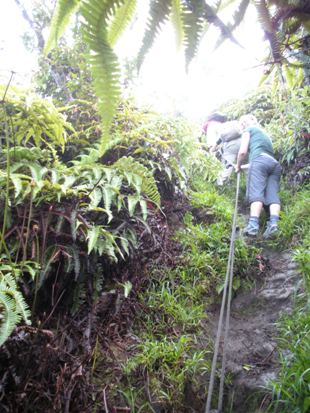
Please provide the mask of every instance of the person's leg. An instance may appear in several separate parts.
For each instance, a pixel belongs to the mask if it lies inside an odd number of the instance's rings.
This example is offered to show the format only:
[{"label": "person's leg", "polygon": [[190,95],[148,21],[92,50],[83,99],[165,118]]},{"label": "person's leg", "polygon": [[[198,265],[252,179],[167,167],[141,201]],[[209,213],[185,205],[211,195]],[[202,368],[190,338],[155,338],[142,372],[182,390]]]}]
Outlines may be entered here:
[{"label": "person's leg", "polygon": [[245,234],[251,236],[256,236],[259,230],[259,219],[261,212],[263,204],[264,203],[260,201],[256,201],[250,204],[250,215],[249,219],[248,224],[245,230]]},{"label": "person's leg", "polygon": [[222,185],[228,181],[231,175],[234,170],[234,166],[236,162],[236,155],[231,153],[228,151],[224,149],[222,160],[223,166],[224,164],[224,169],[220,174],[218,179],[217,182],[218,185]]},{"label": "person's leg", "polygon": [[278,196],[280,179],[281,173],[281,165],[277,162],[273,165],[271,173],[268,177],[266,189],[266,203],[269,204],[270,213],[270,217],[267,222],[267,226],[266,230],[263,235],[264,238],[268,238],[272,235],[276,233],[278,229],[278,223],[280,211],[280,200]]},{"label": "person's leg", "polygon": [[275,215],[279,216],[280,212],[280,204],[270,204],[270,216]]},{"label": "person's leg", "polygon": [[247,197],[250,204],[250,216],[248,224],[244,232],[247,235],[253,236],[257,235],[259,228],[259,219],[264,202],[264,196],[267,180],[267,176],[266,167],[264,159],[259,158],[254,160],[250,165],[248,177]]},{"label": "person's leg", "polygon": [[262,210],[263,204],[264,203],[260,201],[256,201],[252,203],[251,202],[250,211],[250,215],[251,217],[255,217],[259,218]]},{"label": "person's leg", "polygon": [[230,165],[224,165],[224,170],[222,171],[221,172],[217,180],[217,184],[220,185],[222,185],[228,181],[231,175],[234,170],[234,167]]}]

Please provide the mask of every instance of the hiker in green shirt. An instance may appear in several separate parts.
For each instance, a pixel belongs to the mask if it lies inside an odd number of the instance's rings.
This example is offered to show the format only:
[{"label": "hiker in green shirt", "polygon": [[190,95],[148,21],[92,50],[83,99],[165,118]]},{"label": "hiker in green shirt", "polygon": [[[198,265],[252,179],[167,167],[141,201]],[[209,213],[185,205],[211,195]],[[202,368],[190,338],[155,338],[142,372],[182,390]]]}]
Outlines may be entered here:
[{"label": "hiker in green shirt", "polygon": [[242,164],[248,155],[249,157],[249,170],[247,184],[247,198],[250,204],[250,216],[248,224],[245,230],[245,234],[251,236],[257,236],[259,229],[259,219],[263,205],[269,206],[270,217],[267,223],[267,227],[263,235],[264,238],[268,238],[277,232],[280,209],[280,201],[278,195],[281,171],[281,167],[279,163],[274,157],[274,153],[271,139],[258,124],[257,120],[252,114],[245,115],[240,118],[240,124],[242,131],[242,136],[240,148],[237,159],[236,172],[240,172]]}]

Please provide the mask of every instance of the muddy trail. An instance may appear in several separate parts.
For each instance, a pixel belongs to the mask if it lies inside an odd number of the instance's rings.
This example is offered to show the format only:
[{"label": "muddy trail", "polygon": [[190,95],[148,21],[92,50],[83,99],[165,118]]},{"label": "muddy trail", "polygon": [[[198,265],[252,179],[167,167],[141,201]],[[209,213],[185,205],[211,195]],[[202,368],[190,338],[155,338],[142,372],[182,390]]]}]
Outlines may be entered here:
[{"label": "muddy trail", "polygon": [[[242,413],[263,413],[270,402],[270,391],[267,390],[268,382],[276,377],[279,369],[279,355],[277,349],[277,334],[276,323],[283,314],[291,314],[293,307],[294,297],[301,285],[301,277],[293,260],[291,251],[281,252],[270,251],[266,248],[262,253],[261,272],[257,275],[254,287],[249,291],[240,293],[233,299],[228,343],[227,348],[227,358],[226,373],[230,374],[232,378],[230,387],[224,403],[225,412]],[[215,336],[217,327],[218,318],[218,314],[209,320]]]}]

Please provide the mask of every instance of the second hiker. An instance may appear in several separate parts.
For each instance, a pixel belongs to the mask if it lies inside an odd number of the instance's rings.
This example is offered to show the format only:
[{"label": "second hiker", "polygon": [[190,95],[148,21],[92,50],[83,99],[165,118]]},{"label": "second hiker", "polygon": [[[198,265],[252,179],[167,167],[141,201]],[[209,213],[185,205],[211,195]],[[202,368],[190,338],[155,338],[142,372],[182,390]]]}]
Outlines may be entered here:
[{"label": "second hiker", "polygon": [[229,178],[234,169],[241,141],[241,131],[238,121],[227,121],[226,116],[220,113],[214,112],[208,117],[207,122],[203,127],[203,131],[206,135],[206,143],[210,152],[218,152],[224,167],[224,169],[220,174],[217,180],[217,185],[223,185]]}]

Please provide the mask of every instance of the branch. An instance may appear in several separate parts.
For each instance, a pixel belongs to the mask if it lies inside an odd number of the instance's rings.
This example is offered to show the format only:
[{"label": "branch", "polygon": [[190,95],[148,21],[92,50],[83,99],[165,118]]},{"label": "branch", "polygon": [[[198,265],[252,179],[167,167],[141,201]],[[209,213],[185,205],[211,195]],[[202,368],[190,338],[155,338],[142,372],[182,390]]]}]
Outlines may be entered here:
[{"label": "branch", "polygon": [[22,3],[21,4],[20,0],[15,0],[15,2],[21,11],[24,18],[28,23],[30,27],[34,32],[36,36],[38,44],[37,46],[41,52],[44,49],[45,41],[41,31],[36,26],[33,20],[29,15],[26,9]]}]

